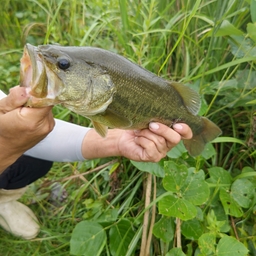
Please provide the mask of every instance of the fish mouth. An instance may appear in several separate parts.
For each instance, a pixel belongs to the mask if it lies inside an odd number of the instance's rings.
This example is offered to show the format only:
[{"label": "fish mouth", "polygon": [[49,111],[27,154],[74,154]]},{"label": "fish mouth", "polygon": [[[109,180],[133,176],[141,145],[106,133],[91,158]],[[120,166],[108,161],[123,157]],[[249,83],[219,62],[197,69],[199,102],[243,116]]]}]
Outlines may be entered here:
[{"label": "fish mouth", "polygon": [[58,103],[57,98],[58,93],[60,88],[55,82],[54,75],[50,74],[50,72],[46,65],[45,65],[43,56],[39,48],[29,44],[25,44],[23,55],[20,61],[20,86],[27,88],[27,92],[30,96],[25,106],[34,107],[43,107],[53,105]]}]

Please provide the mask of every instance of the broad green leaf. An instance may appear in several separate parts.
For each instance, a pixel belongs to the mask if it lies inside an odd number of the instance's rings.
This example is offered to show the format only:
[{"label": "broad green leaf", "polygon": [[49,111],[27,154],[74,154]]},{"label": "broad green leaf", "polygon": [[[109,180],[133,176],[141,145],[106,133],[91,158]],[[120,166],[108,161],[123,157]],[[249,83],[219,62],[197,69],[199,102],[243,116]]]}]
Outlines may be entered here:
[{"label": "broad green leaf", "polygon": [[243,36],[232,36],[232,40],[229,40],[229,43],[231,47],[231,50],[232,54],[238,58],[243,58],[249,56],[253,57],[254,59],[256,56],[256,49],[255,44],[250,38],[246,38]]},{"label": "broad green leaf", "polygon": [[202,94],[200,92],[201,96],[201,105],[198,115],[202,116],[203,115],[208,111],[208,105]]},{"label": "broad green leaf", "polygon": [[115,222],[117,220],[118,216],[118,212],[119,210],[115,208],[116,209],[110,209],[103,211],[103,213],[99,216],[94,216],[96,222],[97,221],[99,223],[104,223]]},{"label": "broad green leaf", "polygon": [[106,235],[105,231],[102,226],[95,222],[87,221],[83,221],[79,223],[78,223],[74,229],[72,233],[72,234],[70,242],[70,255],[74,255],[99,256],[101,253],[106,243]]},{"label": "broad green leaf", "polygon": [[251,0],[250,10],[251,16],[251,18],[253,22],[256,22],[256,0]]},{"label": "broad green leaf", "polygon": [[208,185],[204,180],[204,172],[200,171],[196,173],[194,168],[187,169],[186,165],[178,165],[171,161],[165,162],[164,168],[166,173],[163,182],[163,187],[168,191],[173,192],[173,194],[165,197],[159,201],[159,209],[162,214],[167,216],[171,216],[178,217],[184,220],[192,219],[196,216],[197,212],[195,205],[200,205],[204,203],[208,199],[209,195],[209,189]]},{"label": "broad green leaf", "polygon": [[167,154],[168,157],[172,159],[176,159],[182,156],[183,153],[187,152],[187,151],[183,143],[181,141],[179,144],[170,150]]},{"label": "broad green leaf", "polygon": [[206,202],[209,196],[210,192],[208,185],[204,180],[204,173],[201,169],[199,172],[195,173],[193,172],[192,168],[190,168],[189,173],[189,175],[182,189],[184,198],[185,199],[189,201],[195,205],[200,205]]},{"label": "broad green leaf", "polygon": [[216,253],[217,256],[246,256],[248,252],[248,249],[240,242],[233,237],[226,236],[222,238],[221,238],[217,246]]},{"label": "broad green leaf", "polygon": [[251,181],[255,188],[256,188],[256,171],[252,168],[248,166],[247,166],[242,169],[242,173],[236,176],[235,179],[235,180],[238,179],[246,178]]},{"label": "broad green leaf", "polygon": [[256,71],[253,71],[249,69],[246,69],[242,70],[238,70],[236,73],[236,79],[238,83],[238,90],[239,88],[241,89],[251,91],[249,90],[255,89],[255,83],[256,75]]},{"label": "broad green leaf", "polygon": [[213,143],[207,143],[204,149],[201,154],[202,157],[207,160],[208,159],[209,159],[215,155],[216,155],[216,151],[212,144]]},{"label": "broad green leaf", "polygon": [[236,217],[241,217],[243,214],[243,212],[241,208],[238,204],[233,198],[230,194],[230,192],[225,189],[221,188],[220,191],[220,199],[223,206],[226,214]]},{"label": "broad green leaf", "polygon": [[182,187],[183,187],[188,175],[188,171],[186,166],[184,165],[178,165],[175,163],[171,161],[168,161],[164,163],[165,176],[163,179],[163,187],[168,191],[176,192],[180,191]]},{"label": "broad green leaf", "polygon": [[230,80],[215,81],[210,83],[209,85],[204,87],[202,91],[203,94],[208,94],[215,95],[217,90],[221,90],[219,91],[219,95],[226,95],[228,91],[233,90],[237,90],[237,80],[235,79],[228,79]]},{"label": "broad green leaf", "polygon": [[159,238],[165,242],[166,243],[167,243],[173,240],[174,234],[174,222],[173,218],[163,216],[158,222],[154,224],[153,233],[155,237]]},{"label": "broad green leaf", "polygon": [[186,256],[186,254],[184,254],[181,248],[174,248],[170,250],[165,256]]},{"label": "broad green leaf", "polygon": [[131,223],[127,220],[123,219],[116,224],[111,227],[109,231],[109,245],[111,253],[111,255],[116,255],[125,256],[129,246],[135,234],[135,232],[133,231]]},{"label": "broad green leaf", "polygon": [[191,219],[193,220],[190,220],[182,222],[181,229],[182,233],[187,239],[194,240],[198,240],[200,236],[204,233],[203,227],[201,222],[196,219]]},{"label": "broad green leaf", "polygon": [[231,189],[231,195],[234,199],[241,207],[245,208],[249,208],[251,204],[253,197],[254,197],[255,189],[254,185],[247,179],[238,179],[232,184]]},{"label": "broad green leaf", "polygon": [[215,253],[215,248],[216,238],[214,234],[212,233],[205,233],[199,238],[198,243],[200,250],[200,251],[202,254],[203,255],[211,255]]},{"label": "broad green leaf", "polygon": [[220,27],[214,36],[229,36],[234,35],[239,36],[243,35],[243,32],[237,28],[227,20],[224,20],[221,25]]},{"label": "broad green leaf", "polygon": [[247,31],[250,38],[255,42],[256,42],[256,23],[252,24],[253,23],[248,23],[247,26]]},{"label": "broad green leaf", "polygon": [[141,171],[150,173],[158,177],[159,177],[163,178],[165,174],[163,167],[159,163],[143,162],[131,161],[132,164]]},{"label": "broad green leaf", "polygon": [[231,176],[227,171],[220,167],[211,167],[213,168],[209,168],[209,170],[210,178],[208,179],[207,180],[208,183],[216,184],[216,186],[220,186],[228,189],[230,186],[232,181],[232,177]]},{"label": "broad green leaf", "polygon": [[167,216],[177,217],[183,220],[187,220],[191,219],[195,217],[197,213],[197,210],[195,206],[187,200],[181,199],[173,195],[168,195],[170,196],[166,196],[159,201],[159,213],[164,215]]},{"label": "broad green leaf", "polygon": [[256,188],[256,171],[252,168],[248,166],[247,166],[242,169],[242,173],[236,176],[235,179],[235,180],[239,179],[246,178],[251,181],[254,185]]}]

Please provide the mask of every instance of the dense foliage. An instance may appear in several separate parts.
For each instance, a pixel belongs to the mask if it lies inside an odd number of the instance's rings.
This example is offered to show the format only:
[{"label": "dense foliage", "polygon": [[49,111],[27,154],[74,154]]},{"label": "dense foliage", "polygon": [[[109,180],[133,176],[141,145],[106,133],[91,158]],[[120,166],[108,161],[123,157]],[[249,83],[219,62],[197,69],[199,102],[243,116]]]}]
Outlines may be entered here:
[{"label": "dense foliage", "polygon": [[[90,45],[104,48],[121,54],[160,76],[187,84],[199,92],[202,98],[200,114],[208,117],[222,128],[223,134],[212,143],[208,145],[202,155],[195,158],[190,157],[182,144],[169,152],[167,157],[158,163],[136,163],[123,158],[99,159],[76,163],[55,163],[50,173],[44,178],[32,184],[22,201],[28,205],[35,211],[41,222],[41,232],[38,238],[31,241],[25,241],[15,238],[1,230],[0,255],[107,255],[167,255],[194,255],[199,256],[217,255],[256,255],[256,197],[255,146],[256,118],[255,114],[256,48],[256,2],[252,0],[126,0],[93,1],[83,0],[30,0],[26,1],[9,0],[1,2],[0,15],[1,24],[0,33],[0,89],[8,92],[9,88],[19,83],[19,60],[26,42],[36,45],[45,43],[82,46]],[[54,106],[55,117],[82,125],[89,126],[89,121],[59,106]]]}]

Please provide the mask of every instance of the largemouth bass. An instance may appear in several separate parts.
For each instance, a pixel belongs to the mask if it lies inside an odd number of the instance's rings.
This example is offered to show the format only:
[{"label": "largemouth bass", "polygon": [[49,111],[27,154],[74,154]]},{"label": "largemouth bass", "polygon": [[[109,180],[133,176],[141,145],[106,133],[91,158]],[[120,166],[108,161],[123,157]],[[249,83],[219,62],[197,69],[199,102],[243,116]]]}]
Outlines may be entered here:
[{"label": "largemouth bass", "polygon": [[51,105],[60,104],[77,113],[90,119],[97,132],[102,136],[106,136],[108,127],[126,129],[147,129],[150,122],[161,122],[171,127],[174,123],[181,122],[188,124],[193,132],[193,138],[189,140],[184,140],[184,144],[190,154],[195,156],[201,153],[206,143],[214,139],[221,134],[221,130],[212,122],[208,119],[197,115],[200,108],[200,96],[189,87],[177,82],[165,80],[119,55],[99,48],[89,47],[68,47],[53,45],[43,45],[36,47],[28,44],[24,46],[24,51],[21,61],[21,76],[20,85],[28,87],[31,96],[26,105],[32,107],[41,107]]}]

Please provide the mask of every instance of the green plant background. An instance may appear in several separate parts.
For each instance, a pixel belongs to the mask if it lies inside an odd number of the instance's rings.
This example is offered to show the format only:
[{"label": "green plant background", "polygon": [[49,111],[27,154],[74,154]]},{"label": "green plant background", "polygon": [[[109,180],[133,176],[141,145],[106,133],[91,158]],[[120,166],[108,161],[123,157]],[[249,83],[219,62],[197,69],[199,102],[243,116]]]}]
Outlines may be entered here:
[{"label": "green plant background", "polygon": [[[13,237],[0,229],[0,255],[71,255],[141,255],[218,255],[256,255],[256,200],[255,143],[256,121],[255,111],[256,51],[256,0],[250,0],[126,0],[93,1],[83,0],[29,0],[25,1],[8,0],[1,1],[0,16],[0,89],[8,93],[9,88],[19,84],[19,60],[26,42],[36,45],[48,43],[54,44],[101,47],[120,54],[164,78],[182,82],[200,92],[202,103],[200,114],[208,117],[222,128],[223,135],[207,146],[201,156],[194,158],[189,156],[182,144],[170,151],[167,157],[158,163],[136,163],[124,158],[110,158],[72,163],[55,163],[49,174],[31,185],[25,196],[21,200],[35,211],[40,221],[41,231],[38,237],[30,242]],[[53,110],[56,118],[86,126],[91,125],[88,120],[56,105]],[[58,186],[61,196],[52,197]]]}]

